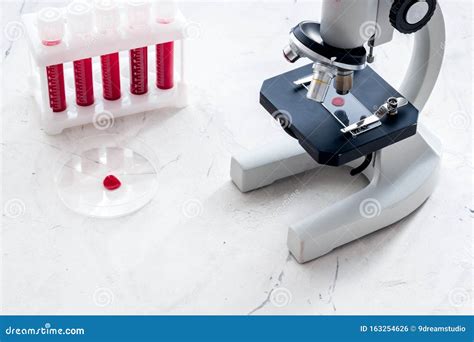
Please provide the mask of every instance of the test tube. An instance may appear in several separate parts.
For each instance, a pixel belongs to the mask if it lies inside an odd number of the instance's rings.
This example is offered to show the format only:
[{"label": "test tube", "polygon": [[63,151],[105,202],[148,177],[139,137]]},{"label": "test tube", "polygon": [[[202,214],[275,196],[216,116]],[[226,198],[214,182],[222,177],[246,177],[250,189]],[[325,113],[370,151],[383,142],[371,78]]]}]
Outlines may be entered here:
[{"label": "test tube", "polygon": [[[76,40],[81,39],[87,41],[92,38],[93,24],[93,17],[92,6],[86,2],[78,1],[73,1],[67,8],[67,22],[72,38]],[[77,105],[82,106],[91,106],[94,102],[93,76],[92,69],[92,58],[84,58],[86,59],[77,60],[73,62],[75,84],[76,100]]]},{"label": "test tube", "polygon": [[[119,53],[116,52],[100,56],[101,62],[103,97],[107,100],[118,100],[121,96],[120,73],[119,57]],[[112,0],[98,0],[95,4],[96,25],[100,33],[108,35],[112,35],[116,34],[120,23],[120,16],[119,9],[116,2]]]},{"label": "test tube", "polygon": [[[141,95],[147,93],[148,89],[148,49],[146,46],[133,49],[131,49],[129,58],[130,64],[130,93],[137,95]],[[130,30],[145,30],[149,21],[150,13],[150,2],[143,0],[128,0],[126,4],[127,5],[128,23]]]},{"label": "test tube", "polygon": [[[160,89],[168,89],[173,88],[174,84],[174,41],[157,44],[156,47],[156,86]],[[177,13],[177,6],[175,1],[171,0],[156,2],[156,19],[159,24],[168,24],[174,21]]]},{"label": "test tube", "polygon": [[137,95],[141,95],[147,93],[148,89],[148,63],[147,59],[148,50],[146,46],[141,48],[133,49],[130,50],[130,93]]},{"label": "test tube", "polygon": [[[43,45],[48,46],[55,46],[61,43],[64,33],[64,20],[60,11],[56,8],[49,7],[41,10],[37,15],[37,25],[39,36]],[[48,88],[49,105],[53,112],[61,112],[67,109],[65,91],[63,64],[55,64],[46,67],[47,84]]]}]

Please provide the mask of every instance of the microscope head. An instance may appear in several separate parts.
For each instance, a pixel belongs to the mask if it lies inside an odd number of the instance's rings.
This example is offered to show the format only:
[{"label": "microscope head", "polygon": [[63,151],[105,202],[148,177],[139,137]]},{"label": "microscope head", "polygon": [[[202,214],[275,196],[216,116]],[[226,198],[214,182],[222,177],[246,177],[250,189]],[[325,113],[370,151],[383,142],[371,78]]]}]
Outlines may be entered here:
[{"label": "microscope head", "polygon": [[324,42],[320,32],[320,23],[309,21],[305,21],[300,23],[291,30],[290,35],[289,43],[283,50],[284,57],[291,63],[293,63],[302,57],[308,58],[314,62],[313,69],[313,76],[310,85],[308,89],[307,98],[319,102],[323,102],[326,96],[328,90],[332,82],[338,94],[345,95],[351,90],[353,81],[353,72],[359,70],[366,68],[366,49],[362,46],[350,49],[343,49],[334,47]]},{"label": "microscope head", "polygon": [[[307,97],[318,102],[323,102],[331,82],[337,93],[343,95],[351,91],[354,71],[365,69],[366,63],[374,61],[373,48],[391,41],[393,36],[394,29],[402,33],[413,33],[423,28],[429,21],[433,15],[437,5],[437,0],[322,0],[321,24],[309,21],[302,22],[291,30],[289,43],[283,50],[285,58],[292,63],[302,57],[306,57],[314,62],[313,77]],[[370,51],[367,57],[364,44],[368,45]]]}]

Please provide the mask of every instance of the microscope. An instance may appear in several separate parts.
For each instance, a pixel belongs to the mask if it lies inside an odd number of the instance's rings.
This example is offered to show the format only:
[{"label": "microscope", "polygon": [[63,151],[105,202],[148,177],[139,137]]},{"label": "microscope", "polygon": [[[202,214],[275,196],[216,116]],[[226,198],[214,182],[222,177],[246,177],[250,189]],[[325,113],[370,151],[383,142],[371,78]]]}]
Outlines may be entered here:
[{"label": "microscope", "polygon": [[[241,192],[246,192],[267,186],[280,179],[320,167],[349,166],[351,175],[364,175],[368,180],[368,185],[358,192],[322,210],[291,224],[289,228],[287,242],[291,254],[301,263],[320,257],[336,248],[401,220],[423,204],[434,190],[440,167],[441,144],[428,130],[418,123],[418,117],[429,97],[438,77],[444,54],[445,28],[441,10],[436,0],[323,0],[321,22],[303,21],[291,29],[288,43],[283,50],[284,57],[291,63],[301,58],[308,58],[312,63],[264,81],[260,93],[260,103],[281,125],[290,137],[284,141],[274,143],[231,157],[231,178]],[[392,41],[394,31],[414,35],[413,52],[403,81],[397,90],[367,65],[374,62],[374,48]]]}]

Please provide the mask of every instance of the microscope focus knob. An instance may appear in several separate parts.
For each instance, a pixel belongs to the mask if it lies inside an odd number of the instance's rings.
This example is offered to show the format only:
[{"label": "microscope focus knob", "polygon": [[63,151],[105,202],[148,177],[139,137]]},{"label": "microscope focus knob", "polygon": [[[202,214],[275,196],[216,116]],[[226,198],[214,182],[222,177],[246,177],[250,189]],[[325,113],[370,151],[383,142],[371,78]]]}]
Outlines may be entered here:
[{"label": "microscope focus knob", "polygon": [[402,33],[413,33],[419,30],[427,24],[433,15],[436,8],[437,2],[436,0],[395,0],[391,7],[389,18],[393,27]]}]

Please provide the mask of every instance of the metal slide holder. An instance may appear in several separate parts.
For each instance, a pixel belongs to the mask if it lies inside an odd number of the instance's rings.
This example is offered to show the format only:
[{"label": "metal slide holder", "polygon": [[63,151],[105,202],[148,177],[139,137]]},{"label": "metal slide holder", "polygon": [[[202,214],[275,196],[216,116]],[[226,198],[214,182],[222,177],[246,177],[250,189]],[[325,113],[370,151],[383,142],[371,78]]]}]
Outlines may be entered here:
[{"label": "metal slide holder", "polygon": [[398,108],[402,107],[408,104],[408,102],[405,98],[401,97],[396,98],[391,96],[387,101],[376,110],[371,116],[364,118],[357,122],[341,129],[341,133],[350,133],[353,135],[357,135],[366,132],[371,129],[375,127],[374,124],[379,123],[381,119],[387,115],[395,116],[398,112]]}]

